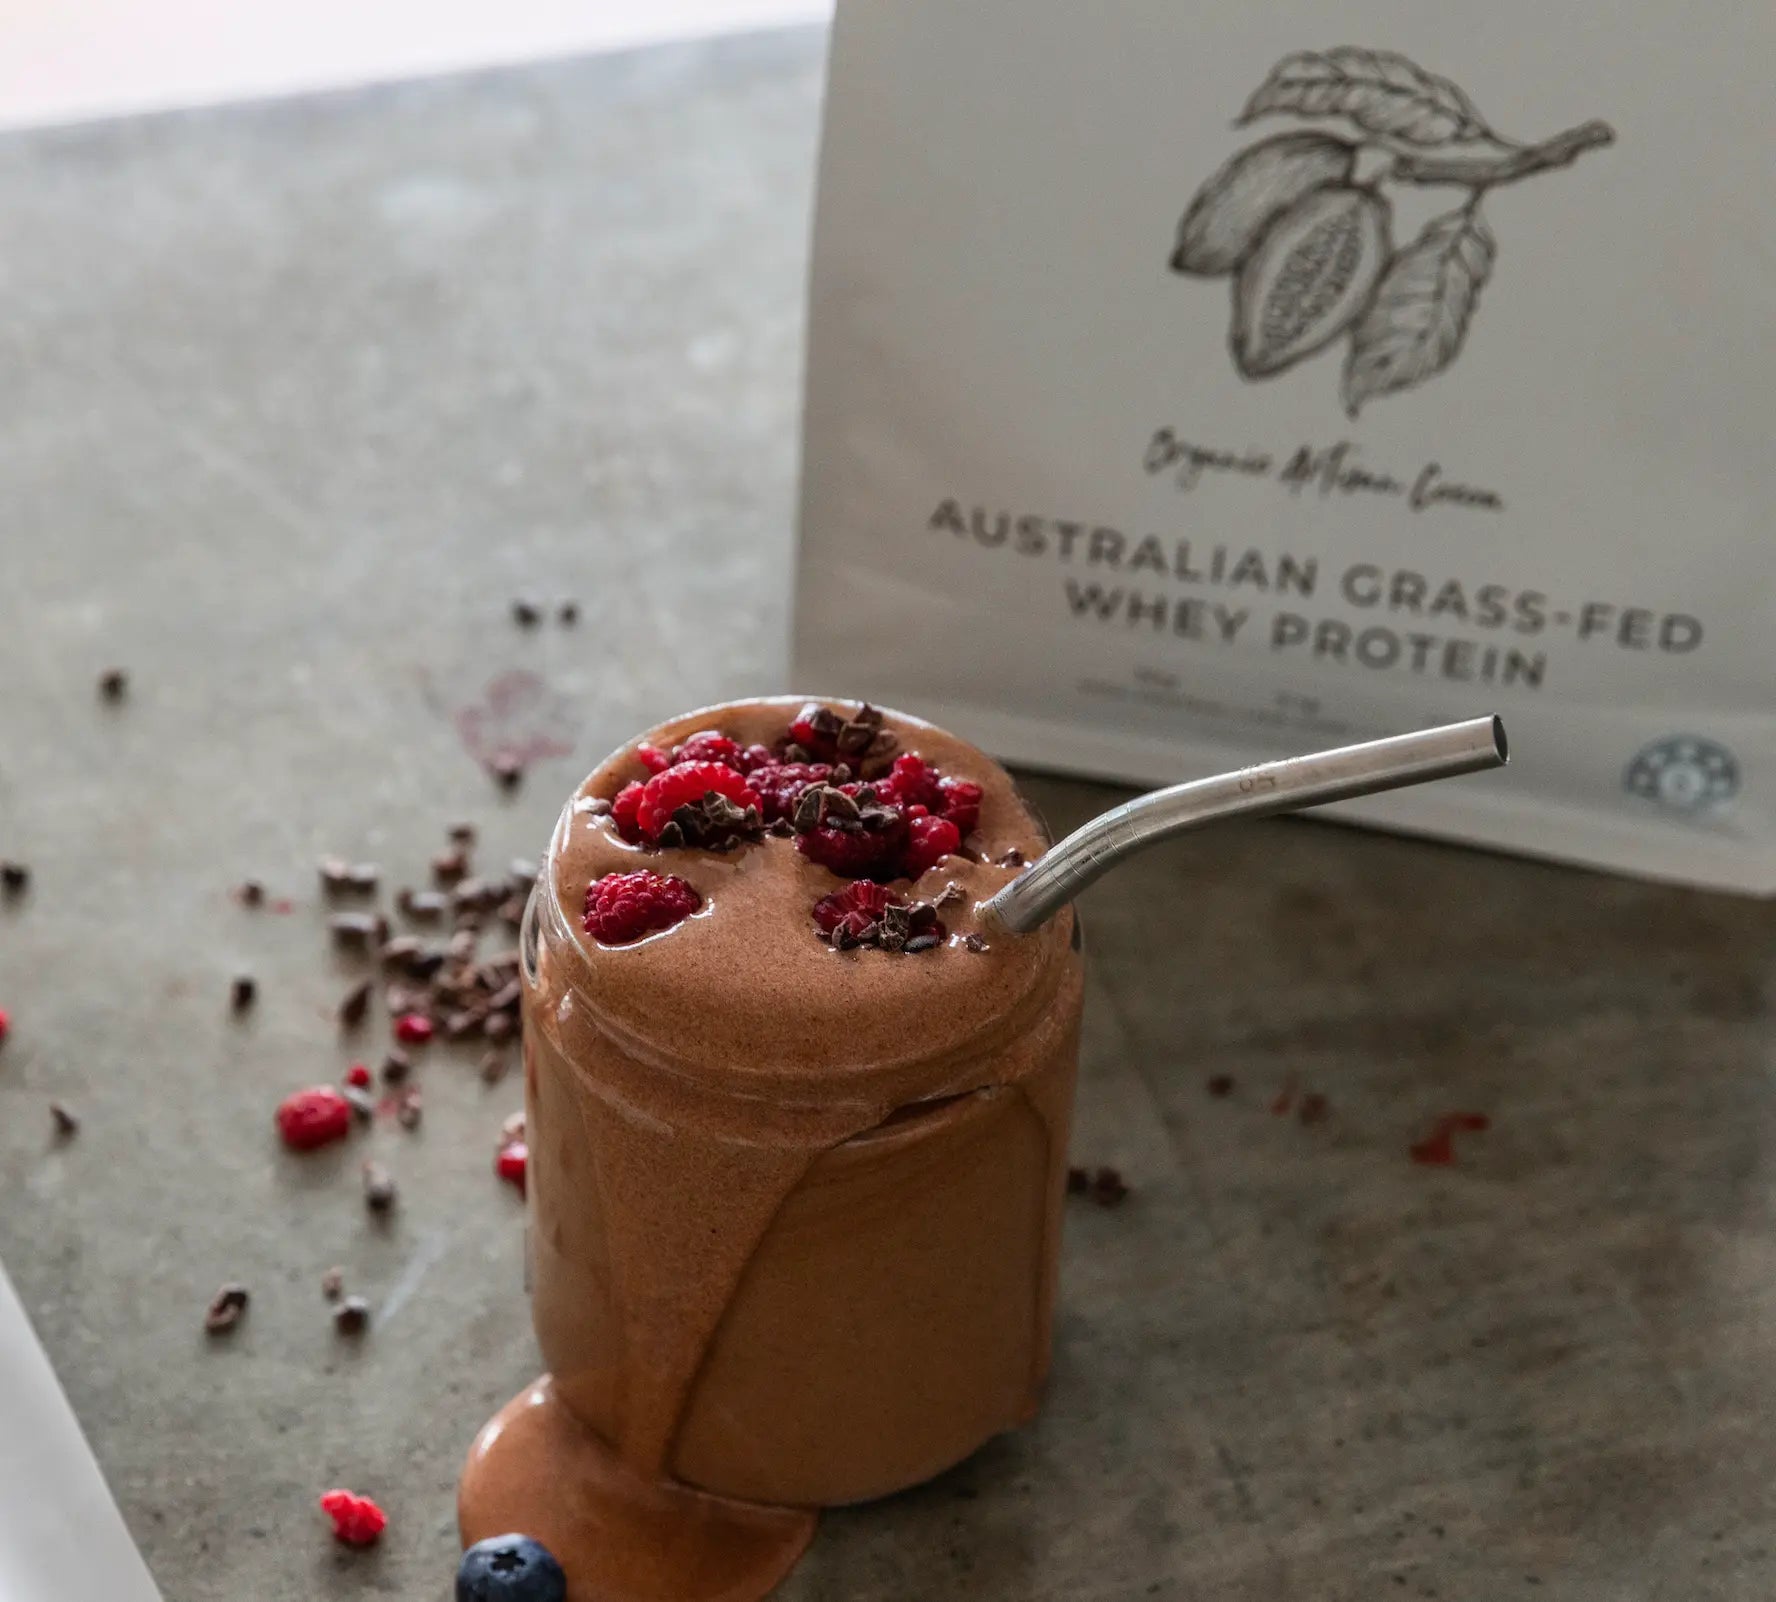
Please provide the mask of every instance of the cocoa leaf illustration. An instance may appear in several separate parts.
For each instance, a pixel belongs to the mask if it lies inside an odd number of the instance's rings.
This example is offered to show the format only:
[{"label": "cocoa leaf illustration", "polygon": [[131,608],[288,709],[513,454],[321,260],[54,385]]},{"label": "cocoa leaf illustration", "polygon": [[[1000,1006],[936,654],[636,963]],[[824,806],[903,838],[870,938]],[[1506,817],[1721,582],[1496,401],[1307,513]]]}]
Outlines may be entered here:
[{"label": "cocoa leaf illustration", "polygon": [[1249,101],[1238,120],[1242,125],[1267,114],[1290,113],[1305,116],[1346,116],[1367,132],[1388,136],[1422,147],[1488,140],[1502,144],[1465,93],[1449,79],[1430,74],[1399,53],[1340,46],[1326,52],[1298,52],[1281,59]]},{"label": "cocoa leaf illustration", "polygon": [[1483,287],[1490,277],[1496,254],[1496,242],[1480,213],[1466,207],[1433,219],[1414,242],[1398,251],[1378,283],[1369,305],[1355,325],[1343,380],[1344,401],[1353,418],[1366,400],[1414,386],[1446,369],[1458,356]]}]

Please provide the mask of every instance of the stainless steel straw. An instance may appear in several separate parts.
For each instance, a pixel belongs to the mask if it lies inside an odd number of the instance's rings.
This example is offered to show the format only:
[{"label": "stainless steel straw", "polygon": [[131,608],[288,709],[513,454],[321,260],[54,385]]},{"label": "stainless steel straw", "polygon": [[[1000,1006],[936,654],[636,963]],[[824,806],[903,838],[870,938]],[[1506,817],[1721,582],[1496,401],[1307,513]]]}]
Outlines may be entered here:
[{"label": "stainless steel straw", "polygon": [[1224,819],[1279,813],[1502,766],[1509,758],[1502,721],[1495,715],[1262,764],[1145,794],[1097,817],[1054,845],[1033,865],[979,907],[981,925],[1019,934],[1034,930],[1119,861],[1161,840]]}]

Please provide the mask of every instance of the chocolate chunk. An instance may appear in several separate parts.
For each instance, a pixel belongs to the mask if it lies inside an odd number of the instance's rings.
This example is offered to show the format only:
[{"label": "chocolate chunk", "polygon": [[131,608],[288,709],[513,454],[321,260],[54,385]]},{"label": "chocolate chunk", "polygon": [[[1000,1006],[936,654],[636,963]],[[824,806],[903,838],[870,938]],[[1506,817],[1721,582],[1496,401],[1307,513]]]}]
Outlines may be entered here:
[{"label": "chocolate chunk", "polygon": [[406,972],[422,955],[425,949],[422,942],[415,936],[399,936],[386,941],[378,950],[378,959],[383,966]]},{"label": "chocolate chunk", "polygon": [[398,982],[387,985],[384,991],[384,1005],[392,1016],[422,1009],[429,999],[427,991],[422,987],[404,982]]},{"label": "chocolate chunk", "polygon": [[380,869],[375,863],[359,863],[351,866],[348,872],[347,882],[350,889],[359,893],[374,893],[380,882]]},{"label": "chocolate chunk", "polygon": [[342,1268],[336,1266],[328,1269],[321,1278],[321,1288],[324,1298],[330,1301],[337,1301],[342,1293],[344,1281],[344,1273]]},{"label": "chocolate chunk", "polygon": [[381,1066],[381,1076],[384,1082],[392,1085],[401,1083],[408,1079],[412,1066],[411,1057],[398,1049],[391,1049],[385,1057]]},{"label": "chocolate chunk", "polygon": [[501,1128],[501,1145],[526,1140],[527,1130],[526,1113],[522,1108],[508,1115],[503,1121]]},{"label": "chocolate chunk", "polygon": [[935,899],[934,905],[939,909],[959,904],[966,899],[966,892],[960,884],[950,880]]},{"label": "chocolate chunk", "polygon": [[365,1202],[371,1211],[381,1213],[389,1211],[397,1199],[397,1188],[393,1177],[383,1165],[372,1160],[363,1164],[362,1179]]},{"label": "chocolate chunk", "polygon": [[459,821],[450,825],[447,831],[448,838],[457,846],[466,850],[474,845],[477,839],[477,830],[475,824],[465,821]]},{"label": "chocolate chunk", "polygon": [[254,907],[260,906],[264,900],[264,888],[260,881],[249,879],[240,883],[235,890],[235,897],[243,906]]},{"label": "chocolate chunk", "polygon": [[578,623],[579,615],[579,608],[576,601],[569,599],[561,602],[557,610],[558,621],[564,626],[571,627]]},{"label": "chocolate chunk", "polygon": [[498,1012],[487,1015],[482,1024],[482,1033],[487,1040],[497,1042],[509,1038],[514,1031],[515,1025],[510,1014]]},{"label": "chocolate chunk", "polygon": [[520,783],[524,775],[525,765],[522,759],[513,753],[505,752],[496,756],[490,764],[490,770],[494,778],[503,788],[512,789]]},{"label": "chocolate chunk", "polygon": [[479,1075],[483,1083],[491,1085],[499,1082],[508,1073],[509,1061],[505,1054],[498,1050],[487,1050],[481,1058],[478,1067]]},{"label": "chocolate chunk", "polygon": [[206,1309],[203,1326],[207,1334],[216,1335],[230,1332],[239,1324],[249,1304],[249,1292],[244,1285],[232,1283],[221,1287]]},{"label": "chocolate chunk", "polygon": [[474,1008],[467,1008],[447,1014],[443,1026],[447,1039],[459,1040],[477,1032],[487,1016],[484,1011]]},{"label": "chocolate chunk", "polygon": [[1021,867],[1025,865],[1026,861],[1025,855],[1020,849],[1012,848],[1001,855],[997,862],[1003,867]]},{"label": "chocolate chunk", "polygon": [[912,933],[910,911],[906,906],[891,904],[883,910],[877,929],[877,942],[883,950],[892,951],[903,950]]},{"label": "chocolate chunk", "polygon": [[508,892],[506,886],[499,882],[472,876],[461,880],[452,892],[452,904],[454,908],[484,909],[497,904]]},{"label": "chocolate chunk", "polygon": [[106,670],[101,674],[98,683],[99,692],[105,700],[115,703],[121,701],[127,693],[129,682],[127,672],[121,668],[114,667]]},{"label": "chocolate chunk", "polygon": [[538,877],[539,865],[535,860],[526,858],[513,858],[508,865],[508,874],[509,886],[512,893],[527,895]]},{"label": "chocolate chunk", "polygon": [[459,963],[468,961],[475,955],[477,944],[476,933],[471,930],[459,930],[452,934],[447,944],[447,951],[450,959]]},{"label": "chocolate chunk", "polygon": [[511,613],[514,621],[521,627],[528,628],[533,627],[541,620],[541,612],[536,603],[526,598],[518,598],[511,603]]},{"label": "chocolate chunk", "polygon": [[716,851],[731,849],[741,841],[757,839],[762,832],[762,818],[756,806],[741,807],[717,791],[708,790],[698,802],[679,805],[658,837],[658,844],[688,845]]},{"label": "chocolate chunk", "polygon": [[497,916],[500,922],[513,929],[521,928],[527,903],[527,896],[517,895],[500,904],[497,910]]},{"label": "chocolate chunk", "polygon": [[449,898],[439,891],[406,889],[397,898],[397,908],[413,922],[433,922],[440,918],[449,907]]},{"label": "chocolate chunk", "polygon": [[257,990],[256,982],[251,975],[242,974],[235,976],[231,983],[230,1000],[232,1009],[237,1013],[246,1011],[255,1003]]},{"label": "chocolate chunk", "polygon": [[988,948],[988,943],[985,938],[976,932],[970,931],[962,936],[962,945],[969,951],[975,953],[985,952]]},{"label": "chocolate chunk", "polygon": [[421,1121],[422,1111],[422,1100],[419,1088],[410,1085],[401,1092],[396,1109],[397,1120],[402,1128],[410,1131],[416,1128]]},{"label": "chocolate chunk", "polygon": [[1326,1121],[1331,1112],[1329,1100],[1323,1093],[1309,1092],[1302,1097],[1298,1111],[1299,1121],[1305,1125],[1313,1125]]},{"label": "chocolate chunk", "polygon": [[358,1335],[367,1328],[370,1318],[369,1304],[363,1297],[354,1295],[340,1301],[334,1313],[334,1321],[337,1332],[346,1335]]},{"label": "chocolate chunk", "polygon": [[352,1028],[362,1023],[368,1013],[373,993],[372,981],[365,979],[349,990],[341,1001],[338,1008],[338,1019],[342,1027]]},{"label": "chocolate chunk", "polygon": [[1111,1207],[1120,1205],[1130,1191],[1117,1169],[1110,1167],[1100,1167],[1091,1175],[1090,1188],[1091,1199],[1100,1206]]},{"label": "chocolate chunk", "polygon": [[935,948],[942,943],[938,935],[930,933],[913,935],[906,942],[903,949],[907,954],[914,954]]},{"label": "chocolate chunk", "polygon": [[808,833],[819,826],[823,809],[823,786],[812,785],[802,791],[795,804],[792,813],[792,827],[796,833]]},{"label": "chocolate chunk", "polygon": [[[520,1001],[522,990],[521,982],[513,978],[502,985],[490,996],[488,1004],[491,1010],[502,1011],[517,1007]],[[504,970],[496,970],[490,965],[486,971],[490,977]]]},{"label": "chocolate chunk", "polygon": [[781,818],[772,821],[768,827],[767,832],[775,837],[782,838],[792,837],[796,832],[791,821]]},{"label": "chocolate chunk", "polygon": [[335,857],[322,858],[318,865],[318,872],[324,889],[328,894],[338,893],[350,888],[351,866],[342,859]]},{"label": "chocolate chunk", "polygon": [[71,1109],[58,1100],[52,1100],[48,1106],[56,1136],[60,1139],[70,1139],[79,1129],[79,1119]]},{"label": "chocolate chunk", "polygon": [[350,1106],[357,1119],[362,1122],[369,1122],[373,1119],[376,1109],[375,1100],[368,1091],[361,1087],[352,1085],[346,1085],[341,1088],[340,1093]]},{"label": "chocolate chunk", "polygon": [[434,977],[449,959],[447,951],[443,946],[433,945],[425,948],[414,958],[410,960],[408,971],[416,979],[425,980]]},{"label": "chocolate chunk", "polygon": [[30,885],[30,870],[26,865],[15,860],[0,861],[0,887],[7,895],[15,895],[21,893]]},{"label": "chocolate chunk", "polygon": [[1235,1081],[1231,1075],[1223,1074],[1215,1074],[1208,1079],[1206,1087],[1209,1095],[1218,1099],[1225,1098],[1231,1094],[1235,1086]]},{"label": "chocolate chunk", "polygon": [[328,920],[328,929],[335,943],[341,946],[361,949],[377,942],[379,933],[379,916],[365,911],[333,914]]},{"label": "chocolate chunk", "polygon": [[1082,1167],[1070,1166],[1067,1171],[1066,1188],[1069,1194],[1084,1194],[1090,1187],[1091,1179],[1088,1170]]},{"label": "chocolate chunk", "polygon": [[434,877],[440,884],[451,884],[462,878],[468,872],[468,860],[462,848],[454,848],[436,854],[431,861],[431,870]]}]

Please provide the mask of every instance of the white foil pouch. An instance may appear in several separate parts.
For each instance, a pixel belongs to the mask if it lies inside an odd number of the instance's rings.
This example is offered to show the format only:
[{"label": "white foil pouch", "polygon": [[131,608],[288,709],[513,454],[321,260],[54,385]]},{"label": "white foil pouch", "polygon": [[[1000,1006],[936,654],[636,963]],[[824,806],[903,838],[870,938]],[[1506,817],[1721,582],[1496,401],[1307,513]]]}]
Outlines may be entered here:
[{"label": "white foil pouch", "polygon": [[1512,737],[1509,770],[1330,808],[1349,818],[1744,892],[1776,891],[1776,594],[1773,561],[1776,220],[1769,198],[1767,80],[1776,11],[1723,5],[1673,18],[1657,0],[1624,0],[1608,17],[1571,0],[1503,0],[1485,9],[1394,0],[1234,7],[1155,0],[1084,6],[1049,0],[840,0],[833,40],[813,259],[795,647],[797,681],[902,704],[945,721],[1013,761],[1144,783],[1170,782],[1266,757],[1497,711]]},{"label": "white foil pouch", "polygon": [[0,1268],[0,1602],[160,1602],[160,1595],[124,1524],[49,1363],[4,1272]]}]

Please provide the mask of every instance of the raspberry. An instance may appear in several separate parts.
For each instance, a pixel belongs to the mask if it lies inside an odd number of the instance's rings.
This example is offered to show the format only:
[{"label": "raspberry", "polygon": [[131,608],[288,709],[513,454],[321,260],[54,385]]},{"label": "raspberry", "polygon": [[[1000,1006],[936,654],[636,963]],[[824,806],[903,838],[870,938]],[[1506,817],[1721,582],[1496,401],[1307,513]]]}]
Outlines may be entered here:
[{"label": "raspberry", "polygon": [[755,743],[746,747],[741,758],[743,771],[750,773],[777,760],[769,746]]},{"label": "raspberry", "polygon": [[754,769],[749,776],[749,782],[759,797],[762,815],[767,823],[790,818],[799,795],[811,784],[827,782],[831,778],[832,767],[823,763],[785,763],[769,760],[766,764]]},{"label": "raspberry", "polygon": [[526,1187],[528,1159],[528,1146],[524,1140],[512,1140],[501,1146],[496,1156],[495,1171],[500,1179],[513,1185],[522,1196]]},{"label": "raspberry", "polygon": [[876,922],[890,905],[902,905],[900,899],[882,885],[866,880],[858,880],[816,902],[813,913],[816,925],[822,933],[831,936],[841,923],[847,925],[853,935],[861,936],[869,925]]},{"label": "raspberry", "polygon": [[832,826],[821,826],[796,836],[796,847],[804,856],[843,877],[858,879],[877,877],[897,877],[900,872],[900,859],[907,842],[907,823],[896,814],[887,826],[877,829],[842,829]]},{"label": "raspberry", "polygon": [[607,875],[589,884],[586,896],[584,924],[585,930],[603,945],[624,945],[679,923],[700,907],[702,898],[692,886],[677,875],[663,876],[646,869]]},{"label": "raspberry", "polygon": [[706,793],[713,791],[742,808],[758,806],[758,796],[750,789],[744,776],[725,764],[712,762],[690,762],[673,767],[649,779],[643,787],[637,810],[637,822],[642,834],[650,843],[656,840],[680,806],[700,802]]},{"label": "raspberry", "polygon": [[630,843],[641,843],[642,835],[637,817],[644,787],[641,782],[632,782],[622,788],[612,802],[612,820],[620,836]]},{"label": "raspberry", "polygon": [[636,756],[651,776],[664,771],[672,765],[672,758],[656,747],[647,743],[642,743],[636,747]]},{"label": "raspberry", "polygon": [[672,764],[715,762],[731,767],[738,772],[745,772],[744,754],[737,742],[715,731],[702,731],[691,736],[672,752]]},{"label": "raspberry", "polygon": [[372,1078],[369,1068],[364,1063],[354,1063],[348,1069],[344,1077],[344,1081],[347,1085],[357,1088],[366,1088],[372,1083]]},{"label": "raspberry", "polygon": [[943,817],[923,816],[910,821],[908,825],[909,840],[904,858],[904,868],[907,878],[916,879],[944,857],[958,850],[961,845],[961,832],[953,821]]},{"label": "raspberry", "polygon": [[812,909],[816,928],[837,948],[843,950],[867,944],[890,952],[919,952],[937,948],[947,935],[932,903],[910,903],[882,885],[862,879],[819,900]]},{"label": "raspberry", "polygon": [[393,1026],[394,1037],[403,1044],[422,1045],[432,1039],[435,1029],[433,1021],[422,1013],[408,1012],[397,1017]]},{"label": "raspberry", "polygon": [[896,757],[889,775],[877,782],[876,789],[883,800],[904,810],[916,805],[933,810],[942,810],[943,802],[938,770],[916,754],[909,753]]},{"label": "raspberry", "polygon": [[332,1520],[334,1537],[345,1545],[366,1546],[373,1544],[387,1526],[387,1514],[371,1499],[345,1489],[331,1489],[319,1498],[319,1507]]},{"label": "raspberry", "polygon": [[276,1112],[276,1123],[284,1143],[294,1150],[312,1150],[344,1137],[350,1131],[352,1116],[350,1103],[332,1086],[317,1086],[292,1094],[280,1104]]},{"label": "raspberry", "polygon": [[942,812],[964,836],[973,831],[978,825],[983,792],[982,787],[974,782],[955,778],[944,778],[939,785],[942,795]]}]

